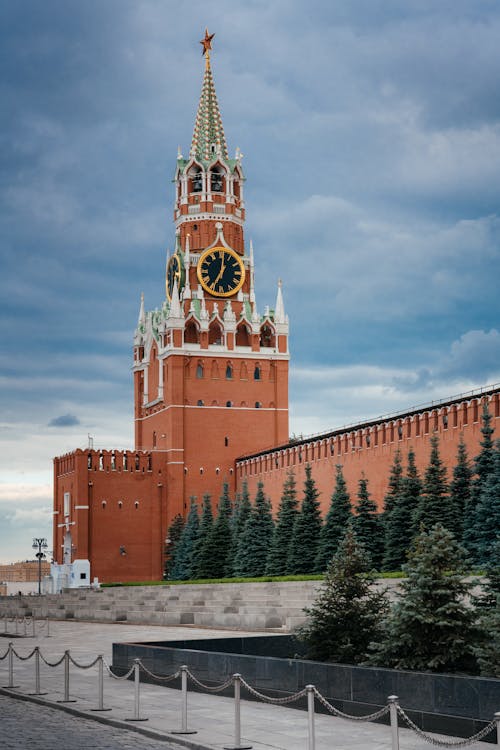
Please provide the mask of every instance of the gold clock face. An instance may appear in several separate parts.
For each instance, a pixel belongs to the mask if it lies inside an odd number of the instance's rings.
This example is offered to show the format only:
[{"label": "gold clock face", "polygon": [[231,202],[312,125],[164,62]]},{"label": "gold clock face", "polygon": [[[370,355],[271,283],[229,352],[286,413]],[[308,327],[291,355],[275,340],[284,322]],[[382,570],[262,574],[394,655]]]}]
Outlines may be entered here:
[{"label": "gold clock face", "polygon": [[236,252],[224,247],[215,247],[207,250],[200,257],[197,268],[198,279],[203,289],[210,294],[216,297],[228,297],[237,293],[243,285],[245,278],[245,269],[242,261]]}]

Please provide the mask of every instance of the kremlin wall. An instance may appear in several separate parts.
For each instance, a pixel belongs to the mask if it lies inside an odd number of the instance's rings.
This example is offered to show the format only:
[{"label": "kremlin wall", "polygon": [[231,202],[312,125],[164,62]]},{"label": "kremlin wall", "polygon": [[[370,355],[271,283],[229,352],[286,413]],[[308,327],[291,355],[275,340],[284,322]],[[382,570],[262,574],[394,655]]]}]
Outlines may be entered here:
[{"label": "kremlin wall", "polygon": [[176,514],[187,516],[190,498],[210,494],[215,509],[224,480],[235,495],[247,481],[252,497],[260,480],[276,511],[287,471],[294,469],[299,497],[306,464],[311,464],[324,512],[328,508],[337,464],[341,464],[353,500],[362,474],[369,480],[369,491],[381,508],[395,451],[400,448],[404,464],[409,446],[414,449],[420,471],[428,462],[431,434],[439,433],[440,451],[450,476],[462,434],[471,458],[479,452],[481,402],[486,399],[493,417],[494,437],[498,436],[500,385],[445,401],[300,440],[289,440],[288,407],[289,323],[280,282],[274,303],[257,310],[253,245],[245,241],[244,177],[241,151],[229,156],[212,74],[210,57],[212,36],[207,33],[202,41],[205,64],[203,82],[189,154],[178,153],[174,172],[175,194],[173,212],[175,243],[166,265],[166,297],[159,307],[147,312],[142,298],[133,343],[135,450],[78,450],[54,459],[53,551],[59,573],[88,582],[82,566],[90,564],[90,577],[104,582],[160,580],[163,576],[167,531]]},{"label": "kremlin wall", "polygon": [[286,445],[238,459],[236,469],[238,487],[246,480],[252,497],[260,480],[264,483],[266,493],[271,497],[274,509],[278,506],[283,485],[287,472],[293,470],[299,491],[304,482],[306,464],[311,464],[313,477],[319,490],[322,509],[326,513],[334,486],[335,466],[340,464],[354,505],[359,478],[367,477],[369,490],[381,511],[395,452],[400,450],[404,466],[408,450],[413,449],[418,470],[422,476],[429,461],[431,434],[438,434],[440,455],[448,470],[448,479],[452,479],[452,471],[456,461],[459,440],[462,435],[470,459],[479,453],[482,405],[485,401],[493,418],[491,424],[495,438],[500,436],[500,385],[475,391],[435,404],[427,405],[387,417],[383,417],[307,438],[292,441]]}]

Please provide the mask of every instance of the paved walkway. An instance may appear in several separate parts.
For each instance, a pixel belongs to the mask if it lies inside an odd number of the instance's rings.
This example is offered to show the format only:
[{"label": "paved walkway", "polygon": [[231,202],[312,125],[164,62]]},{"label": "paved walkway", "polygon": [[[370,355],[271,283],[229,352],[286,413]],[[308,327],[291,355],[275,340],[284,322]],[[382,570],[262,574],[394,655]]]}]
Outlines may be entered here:
[{"label": "paved walkway", "polygon": [[[188,694],[188,724],[197,734],[179,737],[169,733],[180,727],[180,691],[150,684],[141,684],[141,716],[148,718],[147,722],[127,723],[134,715],[134,687],[130,681],[117,681],[106,675],[104,686],[104,705],[113,710],[102,713],[92,713],[97,704],[97,666],[84,670],[70,666],[70,697],[75,703],[58,704],[64,697],[63,665],[51,668],[41,664],[41,690],[47,694],[35,698],[37,705],[27,704],[25,699],[35,688],[34,659],[20,661],[14,657],[15,690],[0,689],[0,695],[21,694],[24,700],[12,708],[12,700],[1,700],[0,747],[16,750],[36,750],[49,747],[63,747],[67,750],[84,750],[95,747],[105,750],[119,750],[130,747],[156,749],[159,739],[166,750],[180,745],[206,750],[234,747],[234,702],[231,698],[192,692]],[[55,662],[68,648],[76,661],[86,665],[100,653],[111,664],[112,643],[117,641],[194,639],[227,636],[228,632],[187,627],[162,627],[51,621],[49,639],[42,630],[37,637],[11,638],[17,653],[26,657],[37,644],[45,658]],[[242,745],[251,745],[254,750],[306,750],[308,732],[306,711],[243,700],[241,709]],[[391,750],[391,735],[389,726],[363,722],[352,722],[325,715],[315,715],[316,750]],[[410,730],[400,729],[400,750],[423,750],[430,746]],[[0,661],[0,686],[8,685],[8,659]],[[7,651],[9,637],[0,637],[0,657]],[[95,723],[95,734],[90,727],[88,719],[105,723]],[[135,736],[135,732],[147,733],[151,739]],[[45,743],[36,739],[40,732],[44,733]],[[69,738],[60,743],[61,733]],[[485,750],[492,745],[477,744]],[[68,711],[78,715],[68,716]],[[47,736],[54,738],[47,743]]]}]

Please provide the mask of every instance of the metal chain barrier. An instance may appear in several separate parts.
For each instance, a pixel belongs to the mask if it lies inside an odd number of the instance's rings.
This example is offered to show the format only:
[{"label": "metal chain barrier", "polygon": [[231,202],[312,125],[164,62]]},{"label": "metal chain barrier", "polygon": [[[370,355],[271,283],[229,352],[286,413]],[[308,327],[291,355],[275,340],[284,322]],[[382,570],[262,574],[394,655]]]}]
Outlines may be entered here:
[{"label": "metal chain barrier", "polygon": [[26,661],[30,659],[35,653],[37,648],[33,648],[29,655],[25,656],[20,656],[22,655],[18,654],[14,648],[12,648],[13,654],[21,661]]},{"label": "metal chain barrier", "polygon": [[159,681],[168,682],[173,681],[181,675],[181,671],[179,670],[171,675],[164,676],[160,675],[157,675],[152,672],[143,664],[141,660],[139,660],[139,665],[142,670],[149,676],[154,679]]},{"label": "metal chain barrier", "polygon": [[[103,705],[103,666],[114,680],[128,680],[133,674],[135,687],[134,718],[127,721],[147,721],[140,716],[139,699],[139,674],[141,668],[149,677],[162,682],[170,682],[182,676],[182,728],[172,733],[179,734],[195,734],[187,729],[187,682],[188,678],[200,689],[213,694],[220,693],[234,683],[235,699],[235,750],[250,747],[241,745],[240,714],[240,687],[243,686],[253,697],[270,704],[284,706],[307,696],[309,733],[308,750],[315,750],[314,729],[314,701],[316,697],[325,709],[333,715],[352,721],[375,721],[390,712],[393,750],[399,750],[398,717],[421,738],[430,744],[438,747],[463,748],[480,741],[496,729],[500,745],[500,712],[481,730],[469,738],[454,740],[437,739],[428,734],[415,724],[399,705],[397,696],[389,696],[387,705],[370,714],[362,716],[352,716],[333,706],[319,691],[314,685],[307,685],[304,689],[286,697],[275,698],[262,693],[252,686],[239,674],[230,675],[224,682],[216,686],[209,686],[202,682],[184,665],[172,675],[157,675],[136,658],[131,668],[123,675],[115,674],[101,654],[88,664],[82,664],[73,658],[68,649],[59,660],[52,662],[45,658],[37,645],[28,655],[22,656],[14,648],[10,642],[8,648],[0,658],[0,662],[8,658],[9,688],[14,688],[13,657],[25,662],[35,656],[36,678],[36,689],[34,695],[44,695],[40,691],[40,677],[39,662],[40,658],[48,667],[56,667],[64,662],[65,671],[64,699],[58,703],[74,702],[69,699],[69,663],[80,669],[89,669],[99,664],[99,688],[98,707],[94,711],[106,711]],[[4,621],[9,620],[5,614]]]},{"label": "metal chain barrier", "polygon": [[66,656],[64,653],[62,656],[58,661],[54,662],[50,662],[45,658],[41,652],[40,653],[40,657],[45,664],[50,667],[57,667],[65,660]]},{"label": "metal chain barrier", "polygon": [[261,693],[247,683],[243,677],[240,677],[241,685],[253,696],[265,702],[276,705],[287,705],[307,695],[307,688],[304,689],[290,696],[279,698],[274,698]]},{"label": "metal chain barrier", "polygon": [[128,672],[124,675],[118,675],[114,673],[108,663],[103,658],[103,663],[109,675],[113,678],[117,680],[127,680],[134,672],[135,665],[132,666]]},{"label": "metal chain barrier", "polygon": [[363,716],[352,716],[345,713],[328,702],[316,688],[314,688],[315,695],[319,701],[329,712],[342,718],[354,721],[374,721],[380,718],[389,712],[389,706],[387,705],[375,712],[371,714]]},{"label": "metal chain barrier", "polygon": [[437,746],[452,747],[465,747],[480,741],[493,731],[497,725],[496,719],[494,719],[480,731],[471,737],[458,740],[441,740],[431,736],[426,733],[413,722],[402,708],[398,704],[397,709],[399,714],[408,727],[415,731],[420,737],[430,744]]},{"label": "metal chain barrier", "polygon": [[69,658],[72,664],[77,667],[81,669],[89,669],[99,662],[101,656],[97,656],[91,663],[86,665],[78,663],[69,653]]},{"label": "metal chain barrier", "polygon": [[202,689],[212,693],[216,693],[221,692],[228,687],[233,683],[233,675],[229,676],[221,685],[215,687],[206,685],[200,681],[187,669],[186,673],[189,678],[196,685]]}]

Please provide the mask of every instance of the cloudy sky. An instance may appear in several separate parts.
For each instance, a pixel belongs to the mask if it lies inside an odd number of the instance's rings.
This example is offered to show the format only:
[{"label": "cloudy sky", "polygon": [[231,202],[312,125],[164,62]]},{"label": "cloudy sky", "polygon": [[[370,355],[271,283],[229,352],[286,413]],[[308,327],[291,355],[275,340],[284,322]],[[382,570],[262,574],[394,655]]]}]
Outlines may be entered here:
[{"label": "cloudy sky", "polygon": [[0,562],[29,557],[33,535],[51,536],[51,457],[85,445],[92,434],[96,447],[132,447],[131,344],[142,290],[149,309],[162,304],[165,250],[173,245],[172,178],[178,146],[188,153],[203,73],[200,41],[206,25],[215,35],[212,63],[229,149],[242,148],[246,173],[247,238],[254,238],[258,307],[274,303],[277,278],[283,278],[285,303],[291,322],[291,431],[305,435],[500,381],[499,266],[500,217],[500,4],[493,0],[137,0],[3,0],[0,9],[0,78],[2,109],[0,140],[1,365],[0,370]]}]

